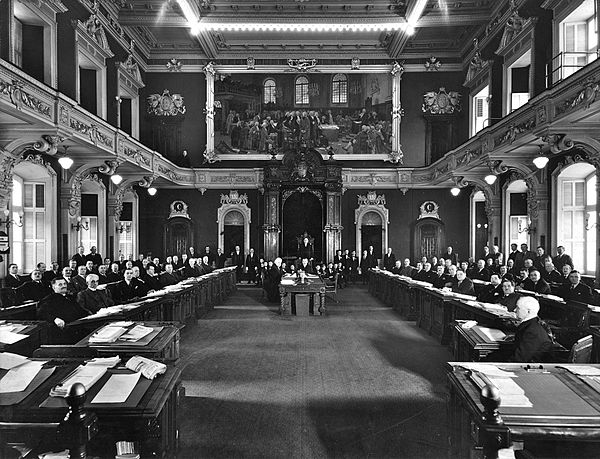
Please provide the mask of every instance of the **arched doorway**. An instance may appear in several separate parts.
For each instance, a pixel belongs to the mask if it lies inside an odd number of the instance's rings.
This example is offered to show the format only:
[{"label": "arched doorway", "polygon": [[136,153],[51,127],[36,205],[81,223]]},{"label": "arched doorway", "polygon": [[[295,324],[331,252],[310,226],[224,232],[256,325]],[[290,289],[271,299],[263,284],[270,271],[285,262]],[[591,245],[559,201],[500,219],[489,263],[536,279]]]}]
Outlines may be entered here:
[{"label": "arched doorway", "polygon": [[378,260],[382,258],[383,248],[382,236],[383,234],[383,221],[380,214],[374,211],[370,211],[363,215],[362,222],[360,227],[361,235],[361,244],[362,250],[366,250],[371,246],[373,246],[375,255]]},{"label": "arched doorway", "polygon": [[314,258],[317,262],[323,260],[323,211],[321,199],[317,195],[312,192],[294,192],[284,198],[283,209],[283,248],[282,253],[285,258],[296,258],[298,255],[298,237],[306,232],[309,236],[314,238]]},{"label": "arched doorway", "polygon": [[241,253],[245,253],[246,248],[244,243],[245,241],[244,218],[243,214],[237,210],[231,210],[226,213],[223,222],[223,246],[225,254],[229,254],[234,252],[236,246],[240,246]]}]

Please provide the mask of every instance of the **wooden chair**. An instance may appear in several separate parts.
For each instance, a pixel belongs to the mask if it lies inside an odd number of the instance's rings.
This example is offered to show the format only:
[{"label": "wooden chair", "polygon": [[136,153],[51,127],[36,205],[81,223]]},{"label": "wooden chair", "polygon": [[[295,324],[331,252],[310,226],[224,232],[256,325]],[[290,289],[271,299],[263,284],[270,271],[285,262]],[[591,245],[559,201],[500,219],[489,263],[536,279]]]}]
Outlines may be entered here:
[{"label": "wooden chair", "polygon": [[335,276],[333,283],[330,281],[325,280],[325,291],[326,295],[331,295],[331,296],[336,303],[338,302],[337,298],[337,294],[338,284],[339,273],[336,273]]},{"label": "wooden chair", "polygon": [[592,335],[588,335],[578,340],[573,346],[572,346],[568,360],[569,363],[590,363],[592,353],[593,339]]}]

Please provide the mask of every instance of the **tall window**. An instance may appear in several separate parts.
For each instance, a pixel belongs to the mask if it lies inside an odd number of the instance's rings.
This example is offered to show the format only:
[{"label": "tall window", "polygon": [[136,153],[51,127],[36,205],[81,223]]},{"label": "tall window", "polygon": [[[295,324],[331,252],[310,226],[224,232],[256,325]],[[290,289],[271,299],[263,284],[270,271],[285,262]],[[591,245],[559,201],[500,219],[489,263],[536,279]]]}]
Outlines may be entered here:
[{"label": "tall window", "polygon": [[276,104],[276,82],[272,79],[266,79],[263,85],[263,104],[270,104],[268,103]]},{"label": "tall window", "polygon": [[46,261],[46,245],[45,222],[46,213],[45,192],[45,184],[41,183],[29,183],[25,182],[23,188],[23,229],[24,227],[23,242],[24,254],[23,267],[24,271],[29,272],[41,261]]},{"label": "tall window", "polygon": [[489,94],[489,86],[486,86],[472,98],[472,108],[471,135],[475,135],[479,131],[488,126],[489,110],[488,104]]},{"label": "tall window", "polygon": [[117,227],[118,233],[118,252],[123,254],[126,258],[130,255],[134,255],[133,238],[133,202],[123,202],[123,206],[119,226]]},{"label": "tall window", "polygon": [[347,79],[346,75],[342,74],[337,74],[333,76],[332,85],[332,104],[343,104],[347,103],[347,96],[348,90]]},{"label": "tall window", "polygon": [[596,53],[598,42],[594,9],[594,0],[585,0],[568,16],[560,23],[560,48],[561,54],[554,59],[553,67],[555,83],[567,77],[597,58]]},{"label": "tall window", "polygon": [[296,79],[295,86],[295,105],[309,105],[309,95],[308,90],[309,82],[307,77],[301,76]]},{"label": "tall window", "polygon": [[569,167],[562,171],[557,184],[558,200],[557,243],[564,246],[567,253],[572,256],[576,269],[588,273],[594,273],[596,268],[596,225],[597,221],[596,192],[596,173],[594,167],[589,164],[581,163]]}]

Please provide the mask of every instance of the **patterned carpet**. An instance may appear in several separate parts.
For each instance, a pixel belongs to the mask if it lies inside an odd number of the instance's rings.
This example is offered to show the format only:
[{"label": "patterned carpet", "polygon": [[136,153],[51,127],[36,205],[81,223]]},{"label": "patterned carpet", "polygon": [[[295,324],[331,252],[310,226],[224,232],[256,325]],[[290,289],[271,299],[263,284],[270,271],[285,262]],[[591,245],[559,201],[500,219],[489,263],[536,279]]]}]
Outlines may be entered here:
[{"label": "patterned carpet", "polygon": [[352,287],[339,291],[338,304],[328,300],[329,314],[324,317],[279,317],[276,305],[261,300],[261,290],[244,286],[193,327],[184,330],[181,343],[183,379],[186,395],[180,407],[180,458],[318,458],[323,457],[356,458],[440,458],[446,456],[446,389],[444,363],[451,358],[447,349],[370,296],[364,287]]}]

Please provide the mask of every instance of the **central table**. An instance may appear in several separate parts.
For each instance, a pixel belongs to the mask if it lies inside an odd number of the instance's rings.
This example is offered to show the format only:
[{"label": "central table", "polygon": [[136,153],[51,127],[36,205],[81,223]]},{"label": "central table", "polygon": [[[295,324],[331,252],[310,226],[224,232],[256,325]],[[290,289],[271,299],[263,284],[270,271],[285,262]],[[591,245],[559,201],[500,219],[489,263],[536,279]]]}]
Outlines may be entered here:
[{"label": "central table", "polygon": [[[302,283],[300,279],[296,279],[291,283],[280,282],[279,288],[281,300],[280,307],[280,314],[283,315],[287,312],[292,312],[295,308],[295,295],[300,294],[306,294],[310,295],[313,306],[318,308],[318,312],[322,315],[326,314],[325,297],[326,288],[324,281],[319,278],[306,278]],[[316,300],[317,294],[319,299],[318,306]],[[313,310],[315,316],[317,311]]]}]

